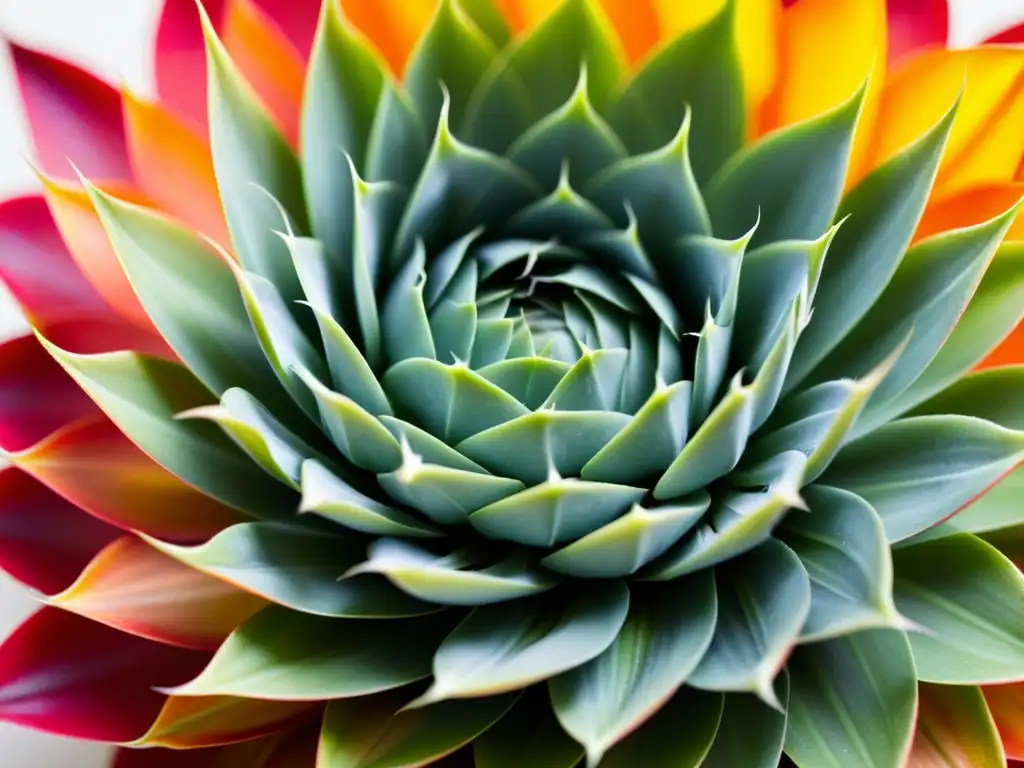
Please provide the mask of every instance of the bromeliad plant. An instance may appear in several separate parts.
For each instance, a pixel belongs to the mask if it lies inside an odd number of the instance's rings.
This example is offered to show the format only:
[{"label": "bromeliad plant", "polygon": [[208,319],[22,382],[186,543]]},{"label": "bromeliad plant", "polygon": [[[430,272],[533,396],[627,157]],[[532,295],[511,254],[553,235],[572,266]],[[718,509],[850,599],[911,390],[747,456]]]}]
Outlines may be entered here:
[{"label": "bromeliad plant", "polygon": [[1020,29],[975,50],[947,51],[944,3],[867,0],[694,0],[357,0],[329,1],[167,0],[157,36],[157,103],[119,92],[59,59],[12,47],[45,192],[0,207],[0,271],[35,331],[1,346],[0,442],[11,463],[0,475],[0,565],[41,594],[45,605],[0,647],[0,719],[69,736],[118,743],[117,768],[394,768],[425,765],[568,768],[1001,766],[1024,750],[1024,330],[1024,229],[1014,221],[1024,186],[1024,53]]}]

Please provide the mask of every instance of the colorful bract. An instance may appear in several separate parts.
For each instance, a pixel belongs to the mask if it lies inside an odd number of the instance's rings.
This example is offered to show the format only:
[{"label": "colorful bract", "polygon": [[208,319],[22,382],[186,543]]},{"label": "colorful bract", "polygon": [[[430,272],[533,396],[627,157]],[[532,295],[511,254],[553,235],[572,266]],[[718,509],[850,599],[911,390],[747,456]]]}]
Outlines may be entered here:
[{"label": "colorful bract", "polygon": [[0,272],[34,329],[0,346],[0,446],[11,462],[0,474],[0,566],[39,593],[45,606],[0,646],[0,719],[68,736],[117,743],[116,768],[396,768],[431,765],[489,768],[806,768],[997,767],[1024,756],[1024,223],[1024,36],[1019,28],[973,50],[946,50],[947,10],[942,0],[326,0],[166,0],[156,43],[157,101],[117,90],[61,59],[12,45],[44,193],[0,204]]}]

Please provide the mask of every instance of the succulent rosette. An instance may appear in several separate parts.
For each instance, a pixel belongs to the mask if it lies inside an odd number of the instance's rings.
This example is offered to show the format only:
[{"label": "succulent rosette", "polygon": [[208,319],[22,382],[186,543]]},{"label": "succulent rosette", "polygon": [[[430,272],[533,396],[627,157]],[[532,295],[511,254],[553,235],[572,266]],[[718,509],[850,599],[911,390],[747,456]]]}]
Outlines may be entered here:
[{"label": "succulent rosette", "polygon": [[39,593],[45,606],[0,645],[0,719],[71,737],[117,743],[116,768],[397,768],[423,765],[561,768],[1002,766],[1024,754],[1024,232],[1024,53],[1020,28],[972,50],[948,50],[945,3],[868,0],[439,0],[166,0],[156,40],[157,101],[116,89],[67,62],[12,45],[43,192],[0,205],[0,272],[33,328],[0,346],[0,444],[10,462],[0,475],[0,566]]}]

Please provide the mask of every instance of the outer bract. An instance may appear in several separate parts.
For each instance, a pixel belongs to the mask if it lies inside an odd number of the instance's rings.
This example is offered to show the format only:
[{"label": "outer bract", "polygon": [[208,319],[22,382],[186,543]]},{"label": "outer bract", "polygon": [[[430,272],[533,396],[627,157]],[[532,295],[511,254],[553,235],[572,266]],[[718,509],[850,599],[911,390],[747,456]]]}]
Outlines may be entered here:
[{"label": "outer bract", "polygon": [[290,0],[167,0],[157,36],[157,102],[120,92],[59,59],[12,47],[45,193],[0,206],[0,272],[34,328],[1,346],[0,444],[11,462],[0,474],[0,566],[40,593],[45,606],[0,646],[0,718],[44,731],[119,744],[116,768],[396,768],[431,765],[491,768],[775,768],[995,767],[1024,758],[1024,330],[1024,231],[1017,213],[1024,186],[1024,57],[1018,29],[979,49],[947,51],[945,3],[868,0],[563,0]]}]

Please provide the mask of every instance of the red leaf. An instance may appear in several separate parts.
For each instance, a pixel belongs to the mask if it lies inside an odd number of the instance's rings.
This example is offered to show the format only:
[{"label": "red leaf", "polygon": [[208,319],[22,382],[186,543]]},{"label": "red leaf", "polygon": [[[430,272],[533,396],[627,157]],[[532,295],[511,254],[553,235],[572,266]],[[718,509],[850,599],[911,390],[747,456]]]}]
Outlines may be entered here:
[{"label": "red leaf", "polygon": [[61,427],[86,415],[98,414],[99,410],[91,400],[51,357],[31,333],[0,344],[0,449],[9,452],[20,451],[32,445]]},{"label": "red leaf", "polygon": [[126,146],[120,97],[115,89],[81,68],[55,57],[12,44],[11,49],[17,79],[39,162],[45,173],[67,179],[75,177],[69,159],[88,177],[105,180],[131,181],[132,177]]},{"label": "red leaf", "polygon": [[316,0],[254,0],[257,4],[270,16],[300,54],[304,60],[308,58],[318,21],[321,3]]},{"label": "red leaf", "polygon": [[1000,735],[1007,758],[1024,760],[1024,682],[1005,685],[985,686],[981,688]]},{"label": "red leaf", "polygon": [[888,62],[890,66],[909,54],[930,48],[945,48],[949,35],[949,15],[948,0],[887,0],[888,30]]},{"label": "red leaf", "polygon": [[129,741],[144,733],[157,715],[166,697],[153,689],[157,687],[169,687],[191,678],[201,669],[210,655],[163,645],[126,634],[65,611],[47,606],[28,619],[0,647],[0,720],[73,738],[119,742]]},{"label": "red leaf", "polygon": [[45,199],[37,194],[0,201],[0,276],[24,312],[37,324],[89,317],[114,317],[113,312],[78,269],[70,255],[51,216]]},{"label": "red leaf", "polygon": [[0,471],[0,567],[16,579],[32,588],[48,594],[57,593],[67,588],[96,554],[120,534],[119,530],[91,516],[51,491],[20,469],[8,467]]},{"label": "red leaf", "polygon": [[48,603],[132,634],[173,645],[202,650],[215,650],[236,627],[266,605],[266,601],[220,580],[190,568],[156,549],[138,537],[128,534],[111,543],[95,556],[70,587],[52,598]]},{"label": "red leaf", "polygon": [[111,422],[103,416],[77,422],[13,457],[16,464],[59,494],[93,515],[123,528],[143,532],[161,539],[178,542],[204,541],[226,527],[245,519],[242,515],[188,485],[157,464],[136,446]]},{"label": "red leaf", "polygon": [[62,349],[77,354],[96,354],[117,351],[133,351],[175,361],[179,360],[162,337],[114,316],[111,320],[87,320],[49,324],[37,326],[46,338]]},{"label": "red leaf", "polygon": [[[155,54],[155,71],[157,91],[163,101],[182,114],[202,126],[207,124],[206,81],[206,58],[204,41],[195,0],[165,0],[157,31]],[[204,0],[204,4],[216,28],[220,29],[227,0]]]},{"label": "red leaf", "polygon": [[983,44],[1015,44],[1024,43],[1024,22],[1015,26],[1005,30],[985,40]]}]

